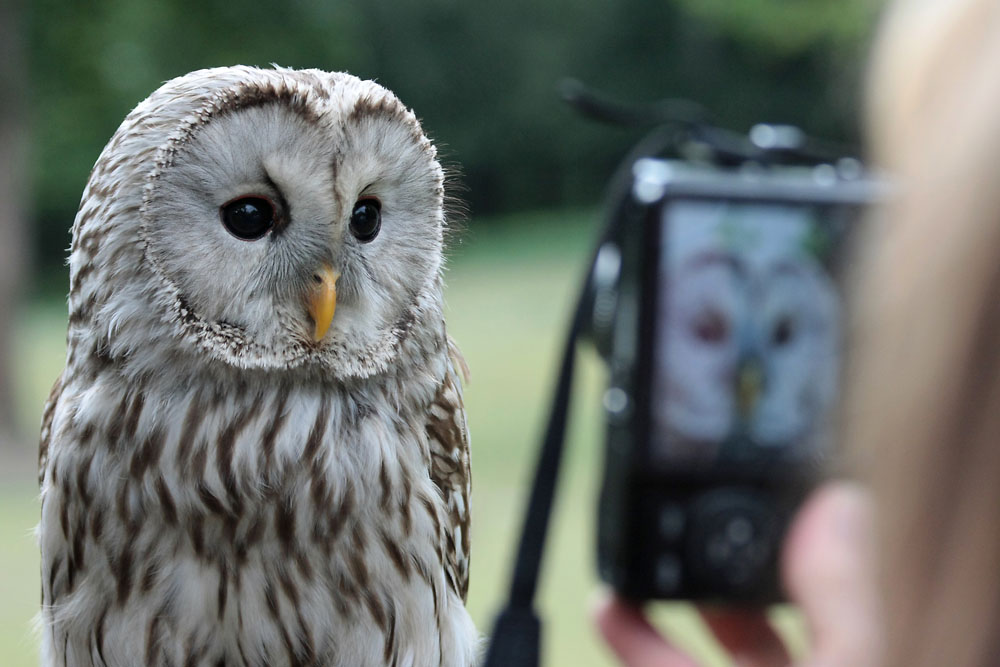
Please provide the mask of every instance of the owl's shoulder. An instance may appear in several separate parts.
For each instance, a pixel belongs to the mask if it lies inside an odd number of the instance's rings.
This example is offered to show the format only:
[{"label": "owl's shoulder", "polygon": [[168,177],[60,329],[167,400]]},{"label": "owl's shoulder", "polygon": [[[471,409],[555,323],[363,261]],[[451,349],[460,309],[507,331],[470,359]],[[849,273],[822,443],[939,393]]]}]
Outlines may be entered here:
[{"label": "owl's shoulder", "polygon": [[39,484],[41,484],[44,478],[45,469],[47,465],[52,435],[52,427],[57,407],[63,391],[63,374],[59,375],[52,388],[44,406],[40,433],[38,467]]},{"label": "owl's shoulder", "polygon": [[445,549],[445,566],[450,585],[464,601],[467,595],[470,542],[470,511],[471,475],[470,442],[464,406],[462,380],[468,381],[469,369],[457,346],[449,337],[448,341],[449,355],[446,372],[428,409],[426,417],[426,429],[430,450],[430,476],[443,498],[446,512]]}]

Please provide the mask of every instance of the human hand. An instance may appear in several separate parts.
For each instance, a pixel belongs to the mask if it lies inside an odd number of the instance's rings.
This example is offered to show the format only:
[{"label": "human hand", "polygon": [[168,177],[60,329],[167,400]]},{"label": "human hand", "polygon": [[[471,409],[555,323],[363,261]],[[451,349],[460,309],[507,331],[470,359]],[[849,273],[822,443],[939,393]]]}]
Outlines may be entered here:
[{"label": "human hand", "polygon": [[[866,494],[856,485],[844,482],[832,482],[815,491],[796,516],[783,546],[781,573],[790,600],[798,605],[808,623],[812,645],[805,663],[812,667],[875,667],[880,661],[882,637],[875,580],[871,509]],[[596,610],[595,620],[599,630],[616,655],[629,667],[699,667],[699,662],[670,644],[637,607],[613,595],[606,595]],[[776,667],[791,663],[787,649],[768,621],[763,610],[705,608],[700,611],[707,626],[739,667]]]}]

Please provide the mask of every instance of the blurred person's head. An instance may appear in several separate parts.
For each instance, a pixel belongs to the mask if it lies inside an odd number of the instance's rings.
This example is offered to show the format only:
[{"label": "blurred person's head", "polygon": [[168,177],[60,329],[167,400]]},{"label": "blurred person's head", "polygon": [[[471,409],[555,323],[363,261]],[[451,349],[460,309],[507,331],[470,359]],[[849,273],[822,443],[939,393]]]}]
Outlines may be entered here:
[{"label": "blurred person's head", "polygon": [[896,177],[900,190],[875,223],[866,267],[857,287],[859,309],[853,337],[853,376],[847,394],[845,438],[876,494],[890,666],[996,664],[1000,641],[1000,4],[994,0],[910,0],[897,2],[888,10],[874,53],[869,84],[869,127],[874,159]]}]

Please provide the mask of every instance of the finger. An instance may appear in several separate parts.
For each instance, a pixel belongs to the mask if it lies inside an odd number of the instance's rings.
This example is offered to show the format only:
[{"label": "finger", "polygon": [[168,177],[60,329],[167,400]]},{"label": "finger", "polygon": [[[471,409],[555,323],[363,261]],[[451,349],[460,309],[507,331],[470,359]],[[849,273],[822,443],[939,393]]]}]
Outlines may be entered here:
[{"label": "finger", "polygon": [[608,644],[625,666],[632,667],[699,667],[695,661],[669,644],[649,622],[640,610],[614,595],[604,595],[596,607],[594,614],[595,623]]},{"label": "finger", "polygon": [[790,657],[783,642],[770,624],[763,610],[740,609],[703,608],[701,612],[704,621],[719,642],[733,658],[736,664],[742,667],[784,667],[790,663]]},{"label": "finger", "polygon": [[878,664],[881,648],[881,630],[874,569],[872,510],[867,494],[855,484],[835,481],[816,491],[794,520],[784,546],[782,572],[788,594],[802,609],[812,635],[813,649],[810,665],[849,665],[860,667]]}]

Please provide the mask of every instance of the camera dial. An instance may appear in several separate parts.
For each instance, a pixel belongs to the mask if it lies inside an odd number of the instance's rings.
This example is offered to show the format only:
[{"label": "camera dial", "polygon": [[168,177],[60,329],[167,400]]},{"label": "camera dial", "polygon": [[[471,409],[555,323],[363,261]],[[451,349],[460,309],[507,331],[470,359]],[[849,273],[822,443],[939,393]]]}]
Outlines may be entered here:
[{"label": "camera dial", "polygon": [[687,550],[693,574],[705,588],[731,591],[748,590],[759,586],[762,579],[768,576],[769,565],[774,558],[774,550],[780,542],[780,521],[773,508],[774,504],[761,497],[760,493],[750,490],[726,489],[707,493],[693,503],[691,510],[691,532],[688,537]]}]

